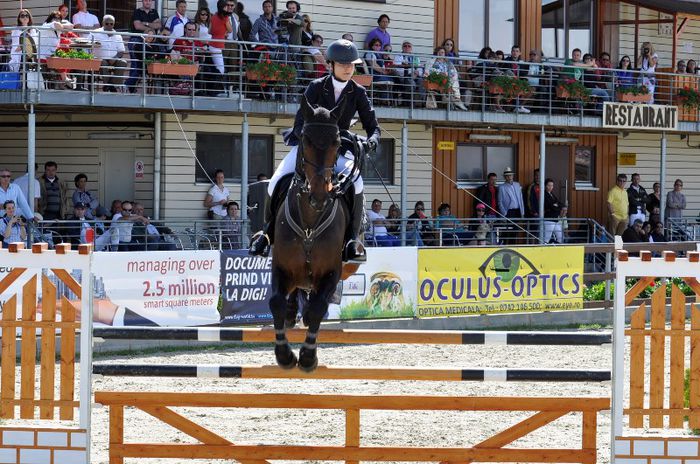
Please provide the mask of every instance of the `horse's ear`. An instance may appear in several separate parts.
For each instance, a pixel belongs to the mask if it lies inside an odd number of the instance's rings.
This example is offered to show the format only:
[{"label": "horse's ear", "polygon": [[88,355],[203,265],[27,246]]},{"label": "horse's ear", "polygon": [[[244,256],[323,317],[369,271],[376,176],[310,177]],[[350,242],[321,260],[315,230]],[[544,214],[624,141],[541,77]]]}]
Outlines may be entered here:
[{"label": "horse's ear", "polygon": [[300,103],[300,107],[302,114],[303,117],[305,121],[310,119],[313,117],[314,113],[314,109],[308,102],[305,95],[302,95],[301,101]]},{"label": "horse's ear", "polygon": [[331,110],[330,115],[333,120],[337,122],[340,118],[344,111],[344,109],[346,105],[346,98],[344,97],[342,98],[341,98],[337,105]]}]

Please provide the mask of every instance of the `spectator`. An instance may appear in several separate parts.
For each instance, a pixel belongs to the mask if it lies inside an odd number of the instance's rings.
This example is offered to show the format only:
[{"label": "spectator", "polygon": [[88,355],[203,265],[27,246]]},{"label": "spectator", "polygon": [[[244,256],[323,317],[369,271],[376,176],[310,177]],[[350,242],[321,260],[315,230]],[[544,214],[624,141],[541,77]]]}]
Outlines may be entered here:
[{"label": "spectator", "polygon": [[400,90],[402,94],[400,98],[401,102],[410,102],[411,93],[417,92],[419,101],[425,101],[425,91],[423,85],[422,72],[420,58],[413,54],[413,44],[409,41],[404,41],[402,45],[402,53],[394,55],[394,65],[397,75],[397,79],[400,84]]},{"label": "spectator", "polygon": [[697,74],[697,65],[695,61],[695,60],[690,59],[692,60],[688,60],[686,69],[686,73],[689,74],[693,74],[693,75]]},{"label": "spectator", "polygon": [[485,218],[486,206],[482,203],[478,203],[475,208],[475,217],[470,223],[469,230],[473,233],[474,239],[468,245],[484,245],[488,244],[490,240],[488,238],[492,233],[492,228],[489,219]]},{"label": "spectator", "polygon": [[459,57],[459,55],[455,47],[454,40],[451,38],[445,38],[441,46],[445,49],[445,55],[451,62],[455,63]]},{"label": "spectator", "polygon": [[254,23],[250,36],[250,40],[270,44],[277,44],[279,41],[278,31],[279,33],[279,18],[274,13],[273,3],[269,0],[265,0],[262,4],[263,13]]},{"label": "spectator", "polygon": [[638,59],[638,63],[640,63],[640,68],[642,84],[647,87],[651,96],[650,104],[654,104],[654,95],[656,82],[655,75],[655,71],[658,61],[658,56],[655,51],[654,46],[649,42],[642,42],[641,53]]},{"label": "spectator", "polygon": [[383,58],[381,41],[378,39],[373,39],[370,44],[369,50],[365,55],[365,59],[375,82],[393,81],[390,69],[385,66],[385,61]]},{"label": "spectator", "polygon": [[75,176],[74,181],[76,188],[72,196],[73,205],[81,203],[86,205],[85,217],[90,220],[95,219],[95,211],[99,205],[99,199],[90,192],[86,187],[88,179],[85,173],[80,173]]},{"label": "spectator", "polygon": [[16,203],[12,200],[6,200],[3,204],[3,215],[1,220],[2,230],[2,244],[4,248],[8,248],[10,243],[21,242],[26,242],[26,228],[23,218],[19,215],[15,215],[16,209]]},{"label": "spectator", "polygon": [[110,210],[110,219],[113,220],[116,215],[121,213],[122,207],[122,201],[117,199],[118,200],[113,200]]},{"label": "spectator", "polygon": [[627,227],[628,223],[629,200],[628,195],[623,186],[627,181],[627,176],[623,174],[618,174],[616,180],[616,185],[612,187],[608,193],[607,199],[608,215],[608,231],[614,235],[621,235]]},{"label": "spectator", "polygon": [[[72,21],[74,29],[93,30],[100,28],[100,23],[98,18],[87,10],[87,0],[77,0],[76,4],[78,11],[72,15]],[[86,33],[81,34],[84,36],[89,35]]]},{"label": "spectator", "polygon": [[225,75],[224,57],[223,52],[226,47],[225,39],[228,34],[232,34],[234,30],[230,15],[228,13],[228,5],[231,0],[217,0],[217,12],[211,16],[209,33],[215,41],[209,42],[209,48],[214,65],[221,75]]},{"label": "spectator", "polygon": [[646,216],[646,208],[649,200],[647,192],[640,184],[640,176],[637,172],[631,175],[631,186],[627,189],[629,206],[629,223],[633,223],[637,219],[644,221]]},{"label": "spectator", "polygon": [[303,27],[302,26],[301,44],[304,46],[311,46],[314,34],[312,27],[312,22],[309,14],[302,15]]},{"label": "spectator", "polygon": [[572,52],[571,58],[565,60],[565,65],[568,68],[564,68],[561,72],[562,77],[567,77],[578,81],[582,81],[584,76],[584,67],[593,67],[593,62],[584,63],[582,60],[582,53],[579,48],[575,48]]},{"label": "spectator", "polygon": [[218,169],[214,172],[215,184],[208,191],[203,203],[205,207],[209,209],[208,214],[209,219],[214,219],[223,220],[227,214],[225,205],[228,203],[230,194],[228,188],[224,185],[225,179],[224,170]]},{"label": "spectator", "polygon": [[302,43],[303,18],[299,12],[301,8],[299,3],[295,0],[288,0],[285,5],[287,10],[279,15],[280,28],[286,28],[286,33],[282,37],[291,45],[301,45]]},{"label": "spectator", "polygon": [[606,52],[601,52],[597,65],[596,73],[598,77],[598,87],[606,91],[609,97],[614,94],[612,65],[611,61],[610,54]]},{"label": "spectator", "polygon": [[91,228],[85,214],[89,206],[85,203],[79,202],[74,204],[72,215],[69,222],[61,223],[62,229],[64,231],[63,238],[68,240],[74,245],[88,243],[87,230]]},{"label": "spectator", "polygon": [[176,11],[172,16],[167,19],[164,26],[171,31],[169,42],[169,46],[172,47],[176,39],[184,36],[185,34],[184,27],[190,20],[187,15],[187,0],[176,0],[175,5]]},{"label": "spectator", "polygon": [[498,49],[495,53],[495,59],[499,61],[503,61],[505,60],[505,56],[503,51],[499,50]]},{"label": "spectator", "polygon": [[[11,37],[11,43],[10,60],[8,64],[11,71],[18,72],[22,68],[23,50],[24,44],[23,37],[28,36],[34,41],[35,47],[38,43],[38,30],[31,28],[26,30],[18,29],[13,29]],[[29,10],[25,9],[21,9],[18,14],[17,19],[17,26],[23,27],[32,26],[33,24],[33,19]]]},{"label": "spectator", "polygon": [[653,191],[648,197],[646,209],[652,215],[654,208],[660,208],[660,204],[661,190],[660,183],[656,182],[653,185]]},{"label": "spectator", "polygon": [[[140,248],[144,248],[147,250],[152,250],[171,251],[176,249],[175,244],[168,242],[155,224],[151,221],[149,217],[145,216],[145,210],[144,205],[138,202],[133,202],[133,214],[137,218],[134,222],[134,235],[142,244]],[[164,228],[169,233],[171,233],[170,229]]]},{"label": "spectator", "polygon": [[687,65],[685,60],[678,60],[677,62],[676,71],[674,71],[678,74],[685,74],[686,72]]},{"label": "spectator", "polygon": [[108,219],[109,213],[103,206],[98,206],[95,212],[95,220],[94,224],[95,238],[94,246],[96,251],[101,251],[108,248],[111,243],[111,237],[112,231],[111,227],[107,228],[104,221]]},{"label": "spectator", "polygon": [[514,173],[510,167],[507,167],[504,172],[504,183],[499,187],[498,196],[498,210],[503,217],[512,218],[522,218],[524,214],[524,206],[522,194],[522,188],[520,184],[514,180]]},{"label": "spectator", "polygon": [[600,87],[601,83],[598,75],[595,70],[597,66],[592,55],[586,54],[583,59],[583,64],[588,65],[584,72],[584,84],[591,92],[591,96],[597,98],[596,107],[596,111],[602,112],[604,102],[609,101],[610,100],[610,96],[606,90]]},{"label": "spectator", "polygon": [[28,186],[30,179],[29,172],[26,172],[21,176],[15,179],[13,183],[21,190],[28,204],[33,204],[33,211],[38,211],[39,204],[39,200],[41,197],[41,192],[39,182],[36,178],[36,174],[38,170],[38,165],[35,163],[33,172],[28,166],[30,172],[32,172],[31,178],[34,183],[34,201],[32,202],[28,201],[29,197]]},{"label": "spectator", "polygon": [[407,217],[409,220],[407,226],[409,243],[415,244],[417,246],[430,245],[434,244],[434,237],[430,219],[425,214],[425,209],[424,202],[418,200],[415,204],[413,213]]},{"label": "spectator", "polygon": [[614,73],[615,79],[617,87],[627,87],[635,85],[635,77],[631,69],[631,60],[629,56],[625,55],[621,58],[618,68]]},{"label": "spectator", "polygon": [[441,47],[437,47],[434,52],[435,57],[427,62],[425,68],[425,76],[427,76],[433,72],[446,75],[449,81],[448,98],[455,106],[461,110],[467,111],[468,109],[461,101],[461,97],[459,85],[459,79],[457,71],[453,64],[446,59],[445,54],[445,49]]},{"label": "spectator", "polygon": [[666,242],[663,223],[658,222],[652,226],[652,231],[650,237],[650,241],[655,243]]},{"label": "spectator", "polygon": [[637,219],[637,220],[623,231],[622,235],[622,239],[624,243],[638,243],[645,242],[642,229],[643,223],[641,220]]},{"label": "spectator", "polygon": [[[203,64],[208,60],[209,56],[208,51],[204,42],[197,40],[198,36],[197,26],[194,22],[189,22],[184,26],[185,36],[177,39],[173,44],[173,52],[175,52],[181,56],[193,62]],[[205,78],[202,75],[197,80]]]},{"label": "spectator", "polygon": [[[198,10],[194,19],[195,24],[197,25],[198,31],[198,37],[201,39],[211,39],[211,34],[209,33],[210,25],[210,19],[211,15],[210,11],[207,7],[203,6],[198,9]],[[239,1],[238,5],[243,5]],[[248,38],[244,39],[248,41]]]},{"label": "spectator", "polygon": [[400,210],[396,204],[392,203],[389,208],[388,213],[386,226],[388,234],[394,237],[399,238],[401,233],[401,215]]},{"label": "spectator", "polygon": [[136,237],[132,234],[134,222],[141,218],[133,214],[133,202],[126,200],[121,203],[121,212],[115,214],[112,218],[112,227],[111,242],[112,248],[118,251],[136,251],[146,248],[140,246]]},{"label": "spectator", "polygon": [[545,180],[544,205],[544,230],[543,239],[544,243],[551,243],[552,239],[554,238],[555,243],[564,243],[562,224],[560,223],[561,205],[558,198],[553,194],[554,186],[554,180],[550,178]]},{"label": "spectator", "polygon": [[39,31],[38,56],[42,62],[54,54],[59,45],[60,35],[64,30],[72,30],[72,25],[69,23],[63,23],[61,15],[58,10],[50,13]]},{"label": "spectator", "polygon": [[659,206],[655,206],[652,210],[649,216],[649,221],[652,225],[652,229],[656,224],[661,222],[660,213],[660,208]]},{"label": "spectator", "polygon": [[683,183],[681,179],[675,179],[673,190],[667,193],[665,217],[668,219],[682,218],[683,212],[687,205],[685,195],[682,193]]},{"label": "spectator", "polygon": [[645,242],[653,242],[652,237],[651,238],[652,229],[651,225],[649,221],[644,221],[642,227],[642,231],[643,237]]},{"label": "spectator", "polygon": [[388,15],[382,13],[377,20],[378,27],[369,32],[365,40],[366,49],[372,50],[371,44],[374,39],[379,39],[380,43],[380,49],[387,44],[391,44],[391,38],[390,34],[387,29],[390,23],[390,19]]},{"label": "spectator", "polygon": [[[154,44],[154,37],[148,37],[148,35],[154,35],[161,30],[162,24],[158,13],[154,7],[154,0],[142,0],[142,6],[134,10],[131,20],[130,28],[130,32],[135,33],[146,34],[146,36],[140,36],[136,35],[131,37],[128,44],[128,48],[131,56],[131,66],[126,85],[131,92],[135,91],[135,85],[143,74],[144,62],[144,50],[148,49],[152,52],[156,44]],[[145,59],[150,59],[147,55]]]},{"label": "spectator", "polygon": [[371,210],[367,210],[367,216],[371,225],[371,232],[374,239],[377,244],[384,247],[399,246],[401,241],[389,235],[387,229],[388,224],[385,216],[381,214],[382,203],[379,199],[375,199],[372,201]]},{"label": "spectator", "polygon": [[351,42],[354,42],[354,39],[352,34],[350,33],[344,33],[341,37],[341,39],[347,40]]},{"label": "spectator", "polygon": [[[167,46],[155,38],[156,33],[153,31],[149,31],[143,35],[137,38],[137,42],[131,43],[133,56],[131,64],[131,74],[136,69],[135,73],[139,76],[133,83],[137,82],[140,77],[146,74],[147,62],[157,60],[169,56],[167,50]],[[132,87],[129,87],[129,83],[132,77],[129,77],[126,82],[125,85],[128,90],[136,90]]]},{"label": "spectator", "polygon": [[41,199],[40,198],[39,211],[45,220],[65,219],[67,214],[70,209],[68,202],[67,187],[65,182],[59,179],[56,174],[57,170],[57,163],[53,161],[47,161],[44,166],[44,173],[40,179]]},{"label": "spectator", "polygon": [[258,182],[268,180],[268,176],[266,174],[262,173],[258,173],[257,178],[256,176],[256,181]]},{"label": "spectator", "polygon": [[310,74],[312,79],[316,79],[322,77],[328,73],[328,69],[326,60],[321,48],[323,44],[323,37],[318,34],[314,34],[311,48],[307,49],[307,53],[313,60]]},{"label": "spectator", "polygon": [[59,14],[59,20],[63,23],[69,23],[68,18],[68,6],[65,4],[61,4],[56,10]]},{"label": "spectator", "polygon": [[[11,170],[4,168],[0,168],[0,202],[4,203],[9,200],[13,201],[15,205],[19,207],[25,217],[30,219],[34,217],[31,208],[30,208],[24,195],[19,187],[11,182]],[[5,214],[4,209],[0,213],[0,217]]]},{"label": "spectator", "polygon": [[103,18],[103,27],[98,29],[92,34],[96,44],[94,52],[96,58],[102,59],[100,72],[100,76],[104,83],[103,91],[114,92],[118,90],[123,90],[123,86],[128,69],[125,57],[126,51],[121,35],[114,33],[115,19],[113,15],[105,15]]},{"label": "spectator", "polygon": [[436,228],[441,235],[441,245],[446,246],[455,246],[466,245],[472,237],[472,234],[465,230],[461,225],[455,216],[451,213],[451,209],[450,205],[446,203],[442,203],[438,209],[438,216],[436,219]]},{"label": "spectator", "polygon": [[486,206],[485,217],[496,217],[498,210],[498,197],[497,174],[492,172],[487,175],[487,183],[478,188],[476,194],[479,201]]},{"label": "spectator", "polygon": [[223,222],[222,228],[225,232],[223,238],[227,240],[231,249],[241,249],[241,225],[239,215],[240,208],[238,203],[236,201],[232,201],[226,204],[226,208],[227,214]]},{"label": "spectator", "polygon": [[250,41],[250,37],[253,25],[251,21],[249,16],[244,12],[244,5],[242,1],[238,1],[235,6],[234,11],[235,15],[238,17],[239,27],[239,32],[238,36],[240,41]]},{"label": "spectator", "polygon": [[540,195],[539,172],[539,167],[533,171],[533,182],[526,187],[524,194],[525,216],[529,218],[539,218],[539,201]]},{"label": "spectator", "polygon": [[[558,224],[562,232],[562,237],[563,241],[560,243],[564,243],[568,242],[569,236],[568,218],[567,216],[568,212],[568,208],[566,204],[563,204],[561,207]],[[585,243],[585,238],[584,241]]]},{"label": "spectator", "polygon": [[541,54],[538,50],[532,49],[529,53],[529,63],[522,65],[522,75],[527,78],[528,83],[533,90],[532,103],[533,99],[536,105],[540,100],[544,100],[544,96],[547,90],[545,74],[545,68],[542,64]]}]

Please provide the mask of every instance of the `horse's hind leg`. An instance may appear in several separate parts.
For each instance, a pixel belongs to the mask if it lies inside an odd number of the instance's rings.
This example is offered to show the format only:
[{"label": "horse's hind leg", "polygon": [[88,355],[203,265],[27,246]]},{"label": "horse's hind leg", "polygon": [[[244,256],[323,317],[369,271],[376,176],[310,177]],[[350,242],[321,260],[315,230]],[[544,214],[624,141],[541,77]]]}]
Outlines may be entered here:
[{"label": "horse's hind leg", "polygon": [[273,317],[275,332],[275,355],[278,365],[284,369],[290,369],[297,365],[297,359],[295,355],[292,351],[286,336],[285,320],[287,311],[286,286],[282,284],[285,279],[281,272],[277,270],[273,270],[272,283],[272,296],[270,300],[270,307]]},{"label": "horse's hind leg", "polygon": [[299,353],[299,368],[306,372],[311,372],[318,366],[317,349],[317,337],[321,322],[327,312],[329,304],[329,300],[335,289],[339,280],[339,276],[334,272],[327,276],[322,282],[318,291],[311,294],[309,300],[308,309],[304,316],[304,320],[308,328],[304,344],[302,346]]}]

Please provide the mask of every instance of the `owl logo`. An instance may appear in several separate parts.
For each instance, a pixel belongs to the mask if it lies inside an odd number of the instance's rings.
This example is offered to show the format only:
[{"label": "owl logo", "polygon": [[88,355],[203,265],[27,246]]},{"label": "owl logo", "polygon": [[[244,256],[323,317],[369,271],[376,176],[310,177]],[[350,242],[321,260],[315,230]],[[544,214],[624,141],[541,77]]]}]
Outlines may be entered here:
[{"label": "owl logo", "polygon": [[382,271],[371,275],[369,291],[365,299],[365,303],[371,314],[378,313],[394,312],[398,314],[404,306],[404,299],[402,282],[400,277],[392,272]]}]

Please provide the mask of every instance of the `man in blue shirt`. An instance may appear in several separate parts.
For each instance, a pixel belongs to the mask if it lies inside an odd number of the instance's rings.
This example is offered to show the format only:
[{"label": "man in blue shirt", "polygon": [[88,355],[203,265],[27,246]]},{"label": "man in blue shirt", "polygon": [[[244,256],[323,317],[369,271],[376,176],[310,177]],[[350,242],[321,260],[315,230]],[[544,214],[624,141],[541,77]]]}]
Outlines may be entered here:
[{"label": "man in blue shirt", "polygon": [[[6,201],[10,200],[14,201],[21,211],[23,216],[29,221],[33,220],[33,213],[27,202],[25,197],[21,190],[17,185],[10,183],[11,173],[9,169],[1,168],[0,171],[0,204],[2,204]],[[4,210],[0,210],[0,217],[4,216],[5,214]]]},{"label": "man in blue shirt", "polygon": [[265,43],[276,44],[280,41],[278,35],[279,29],[279,18],[273,14],[273,5],[271,1],[267,0],[263,2],[263,14],[254,22],[250,35],[250,40]]}]

